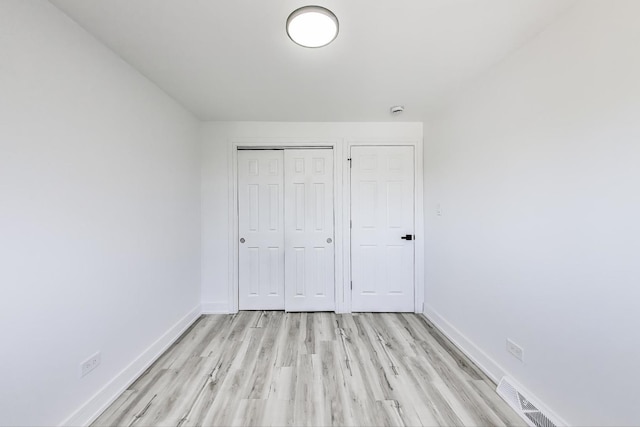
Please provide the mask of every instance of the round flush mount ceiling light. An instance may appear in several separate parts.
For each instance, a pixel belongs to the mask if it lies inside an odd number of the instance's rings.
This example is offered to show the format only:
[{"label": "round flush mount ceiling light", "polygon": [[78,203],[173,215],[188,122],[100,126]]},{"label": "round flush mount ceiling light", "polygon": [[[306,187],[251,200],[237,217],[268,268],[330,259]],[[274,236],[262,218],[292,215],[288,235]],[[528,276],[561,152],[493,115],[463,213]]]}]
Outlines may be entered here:
[{"label": "round flush mount ceiling light", "polygon": [[287,33],[293,42],[301,46],[311,48],[316,48],[325,46],[332,42],[337,36],[339,25],[337,17],[329,10],[320,6],[304,6],[294,11],[289,15],[286,25]]}]

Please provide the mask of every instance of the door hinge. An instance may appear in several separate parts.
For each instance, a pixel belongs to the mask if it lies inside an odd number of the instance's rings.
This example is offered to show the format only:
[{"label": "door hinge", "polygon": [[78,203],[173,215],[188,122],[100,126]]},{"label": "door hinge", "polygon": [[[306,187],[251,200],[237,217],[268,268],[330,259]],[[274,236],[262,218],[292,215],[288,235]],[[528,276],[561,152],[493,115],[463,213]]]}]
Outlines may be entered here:
[{"label": "door hinge", "polygon": [[353,287],[353,283],[351,280],[350,284],[350,288],[352,291]]},{"label": "door hinge", "polygon": [[351,169],[352,165],[352,158],[348,158],[347,160],[349,161],[350,167]]},{"label": "door hinge", "polygon": [[352,228],[352,220],[350,220],[350,228]]}]

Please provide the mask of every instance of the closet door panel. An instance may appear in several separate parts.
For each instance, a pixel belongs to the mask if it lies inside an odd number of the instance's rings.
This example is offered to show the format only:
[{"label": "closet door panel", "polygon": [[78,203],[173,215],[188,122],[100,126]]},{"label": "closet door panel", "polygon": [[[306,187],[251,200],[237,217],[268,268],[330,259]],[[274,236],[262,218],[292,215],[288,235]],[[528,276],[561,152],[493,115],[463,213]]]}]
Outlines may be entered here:
[{"label": "closet door panel", "polygon": [[283,162],[284,156],[282,150],[240,150],[238,154],[238,185],[239,261],[238,271],[239,285],[239,310],[283,310],[285,305],[284,290],[284,180]]},{"label": "closet door panel", "polygon": [[284,240],[285,256],[285,310],[290,311],[335,311],[334,251],[333,160],[333,150],[321,149],[301,149],[299,150],[285,150],[284,158],[285,206]]}]

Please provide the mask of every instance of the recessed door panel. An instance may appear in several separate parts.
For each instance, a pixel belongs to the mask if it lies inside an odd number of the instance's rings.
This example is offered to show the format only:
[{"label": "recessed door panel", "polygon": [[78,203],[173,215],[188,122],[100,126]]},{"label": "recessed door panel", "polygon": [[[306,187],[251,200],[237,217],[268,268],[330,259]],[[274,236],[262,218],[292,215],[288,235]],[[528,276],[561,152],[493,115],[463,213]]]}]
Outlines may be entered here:
[{"label": "recessed door panel", "polygon": [[414,308],[414,240],[405,239],[408,234],[413,239],[414,231],[414,154],[413,147],[405,146],[356,146],[351,149],[352,166],[351,173],[351,208],[352,226],[351,235],[352,275],[352,311],[363,311],[413,312]]}]

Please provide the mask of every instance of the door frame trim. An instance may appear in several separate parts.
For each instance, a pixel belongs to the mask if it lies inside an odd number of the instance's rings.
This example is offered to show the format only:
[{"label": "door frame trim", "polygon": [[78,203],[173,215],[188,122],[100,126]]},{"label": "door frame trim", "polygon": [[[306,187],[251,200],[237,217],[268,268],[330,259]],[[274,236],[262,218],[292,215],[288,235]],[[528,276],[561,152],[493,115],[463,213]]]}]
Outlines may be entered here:
[{"label": "door frame trim", "polygon": [[351,294],[350,290],[351,270],[350,187],[351,189],[349,160],[352,146],[414,146],[415,181],[414,186],[415,255],[414,270],[414,312],[422,314],[424,305],[424,259],[425,249],[424,216],[424,200],[423,140],[400,140],[368,138],[354,139],[294,138],[234,138],[229,140],[228,149],[228,197],[229,203],[228,216],[228,313],[238,313],[238,267],[239,255],[238,235],[237,158],[238,149],[317,148],[332,148],[334,157],[334,183],[335,283],[336,313],[351,313]]}]

